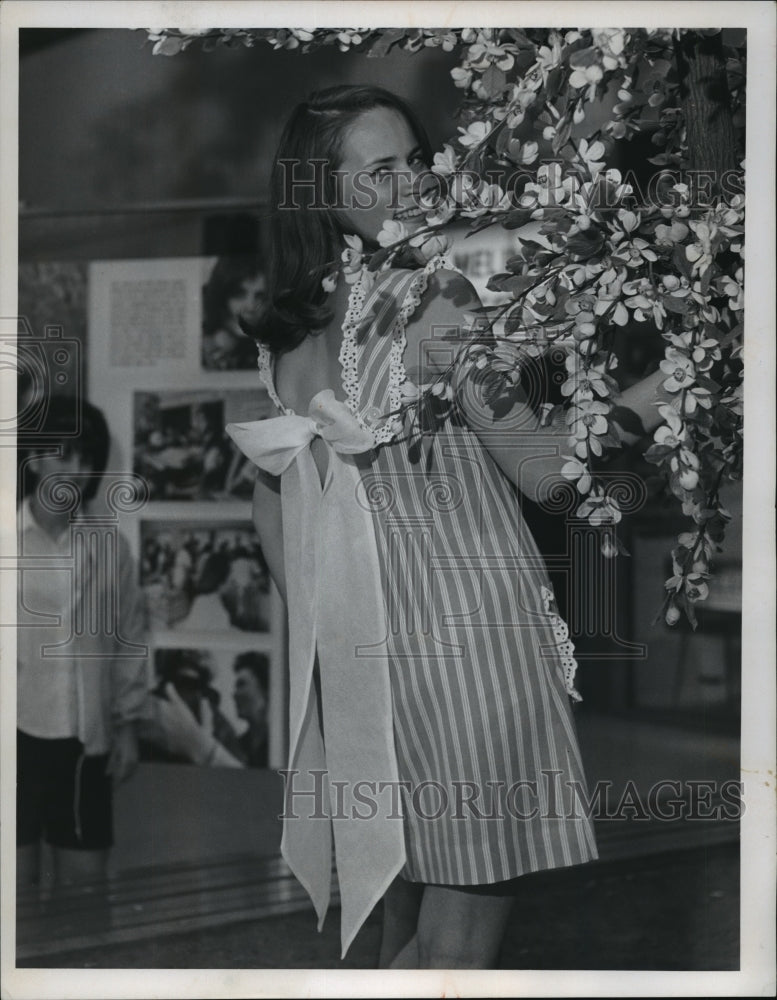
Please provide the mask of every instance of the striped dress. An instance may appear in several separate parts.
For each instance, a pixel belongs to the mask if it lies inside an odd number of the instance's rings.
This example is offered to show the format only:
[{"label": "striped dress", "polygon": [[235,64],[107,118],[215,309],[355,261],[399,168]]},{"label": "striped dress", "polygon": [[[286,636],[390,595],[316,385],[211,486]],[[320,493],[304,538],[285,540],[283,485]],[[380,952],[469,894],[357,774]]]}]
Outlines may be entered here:
[{"label": "striped dress", "polygon": [[[358,459],[362,487],[356,501],[372,512],[384,588],[387,632],[374,651],[389,657],[397,762],[402,785],[407,879],[431,884],[470,885],[500,882],[533,871],[582,863],[597,857],[591,819],[585,814],[586,788],[570,705],[575,662],[565,623],[558,617],[544,563],[522,516],[516,492],[472,430],[455,413],[428,435],[414,434],[409,416],[401,426],[385,415],[396,413],[405,384],[405,324],[423,296],[434,262],[423,271],[389,271],[369,290],[355,291],[343,330],[342,362],[343,394],[352,413],[376,431],[377,448]],[[260,349],[260,370],[277,407],[284,409],[274,390],[270,354]]]}]

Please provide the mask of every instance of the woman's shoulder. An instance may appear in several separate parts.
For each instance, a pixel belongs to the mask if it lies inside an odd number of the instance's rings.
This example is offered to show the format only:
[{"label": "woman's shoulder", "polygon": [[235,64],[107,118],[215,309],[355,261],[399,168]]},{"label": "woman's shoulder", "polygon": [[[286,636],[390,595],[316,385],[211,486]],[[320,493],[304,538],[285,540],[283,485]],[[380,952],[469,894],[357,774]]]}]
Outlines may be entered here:
[{"label": "woman's shoulder", "polygon": [[366,305],[371,313],[377,313],[388,306],[387,311],[400,314],[408,329],[413,325],[433,323],[441,325],[459,320],[463,311],[475,309],[481,305],[477,292],[471,282],[461,273],[446,262],[432,261],[427,266],[414,269],[406,268],[392,268],[377,275],[371,288]]},{"label": "woman's shoulder", "polygon": [[440,267],[426,276],[426,280],[419,284],[416,294],[410,298],[410,307],[405,324],[405,337],[408,378],[416,382],[426,382],[438,372],[447,368],[454,360],[462,344],[469,339],[475,310],[482,304],[471,281],[452,267]]},{"label": "woman's shoulder", "polygon": [[447,266],[434,271],[428,276],[423,301],[426,308],[447,313],[475,308],[481,305],[477,291],[471,281],[459,271],[451,267]]},{"label": "woman's shoulder", "polygon": [[457,270],[444,266],[430,274],[417,295],[417,302],[408,315],[405,330],[408,346],[416,357],[429,355],[427,365],[432,364],[431,355],[437,351],[436,347],[430,347],[430,342],[444,339],[449,352],[452,344],[469,336],[475,312],[481,305],[478,294],[471,282]]}]

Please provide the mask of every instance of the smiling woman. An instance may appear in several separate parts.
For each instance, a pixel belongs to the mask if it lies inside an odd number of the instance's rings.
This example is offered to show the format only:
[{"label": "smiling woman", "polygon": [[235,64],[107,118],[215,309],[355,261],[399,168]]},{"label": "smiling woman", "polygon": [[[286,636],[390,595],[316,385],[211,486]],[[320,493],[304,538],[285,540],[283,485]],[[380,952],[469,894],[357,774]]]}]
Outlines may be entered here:
[{"label": "smiling woman", "polygon": [[[410,207],[411,180],[432,158],[427,136],[410,108],[400,98],[378,87],[334,87],[317,93],[294,110],[284,130],[275,159],[271,183],[271,243],[274,248],[269,275],[270,306],[257,332],[272,350],[288,351],[301,342],[310,330],[322,330],[333,317],[332,309],[321,281],[341,259],[343,232],[360,234],[374,246],[385,219],[399,209]],[[364,116],[369,112],[379,116],[367,123]],[[402,184],[401,202],[397,184]]]},{"label": "smiling woman", "polygon": [[[420,197],[429,156],[425,134],[402,101],[382,90],[357,86],[318,91],[292,113],[278,152],[273,181],[274,256],[269,308],[257,330],[260,375],[279,415],[275,419],[226,426],[235,443],[258,468],[253,517],[271,571],[289,611],[290,735],[282,854],[310,895],[321,923],[329,907],[331,851],[334,843],[342,905],[343,954],[378,901],[385,900],[381,965],[397,968],[489,968],[496,960],[511,902],[523,874],[584,863],[597,857],[591,814],[576,808],[575,794],[587,794],[570,702],[577,701],[574,648],[535,540],[520,511],[519,492],[540,500],[563,475],[559,444],[570,430],[536,415],[527,380],[520,379],[499,417],[483,403],[489,387],[477,373],[499,380],[499,357],[491,341],[471,329],[470,317],[481,307],[474,289],[420,226]],[[655,395],[661,372],[631,386],[618,400],[647,429],[656,426]],[[592,435],[602,422],[592,410]]]},{"label": "smiling woman", "polygon": [[[344,953],[376,903],[385,896],[383,966],[489,968],[496,959],[517,876],[529,871],[581,863],[597,857],[591,818],[575,813],[566,791],[566,817],[549,823],[552,808],[542,775],[556,768],[569,787],[585,785],[572,715],[574,657],[535,543],[522,519],[513,482],[520,453],[496,441],[484,448],[472,412],[449,396],[441,398],[433,434],[423,434],[399,402],[414,391],[408,372],[423,382],[435,377],[435,351],[456,352],[465,336],[465,313],[480,304],[470,284],[440,255],[412,249],[378,273],[360,262],[358,248],[377,249],[386,229],[415,226],[415,196],[429,160],[425,135],[403,103],[383,90],[345,86],[316,94],[292,113],[277,158],[299,170],[319,163],[318,185],[304,187],[298,203],[289,197],[286,168],[274,175],[274,253],[270,308],[259,328],[261,375],[280,416],[261,422],[228,425],[227,432],[260,470],[255,493],[255,522],[271,572],[287,600],[290,632],[290,767],[282,851],[323,919],[329,903],[331,837],[336,847]],[[343,792],[335,824],[317,774]],[[536,433],[530,406],[519,407],[511,431]],[[518,800],[527,782],[539,795],[535,810]],[[313,793],[317,812],[297,816],[299,800]],[[456,571],[427,576],[441,558]],[[460,801],[463,787],[475,808],[469,812]],[[396,526],[407,536],[397,552]],[[331,274],[344,252],[346,266]]]},{"label": "smiling woman", "polygon": [[368,246],[375,246],[386,219],[401,220],[409,228],[417,227],[425,214],[420,202],[421,188],[418,182],[428,170],[429,162],[424,150],[427,142],[421,142],[406,118],[395,109],[387,107],[378,107],[358,117],[342,143],[341,164],[337,174],[342,176],[342,208],[339,214],[344,231],[358,234]]}]

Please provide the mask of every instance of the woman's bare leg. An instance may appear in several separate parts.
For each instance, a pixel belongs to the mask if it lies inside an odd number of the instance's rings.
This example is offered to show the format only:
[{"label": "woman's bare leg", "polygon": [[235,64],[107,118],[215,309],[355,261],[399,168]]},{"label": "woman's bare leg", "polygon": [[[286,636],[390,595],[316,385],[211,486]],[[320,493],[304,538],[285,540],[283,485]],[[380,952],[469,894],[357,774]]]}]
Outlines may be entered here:
[{"label": "woman's bare leg", "polygon": [[485,895],[465,892],[454,888],[438,886],[427,886],[424,892],[418,923],[417,940],[419,968],[470,969],[496,969],[505,928],[513,903],[513,897],[502,895]]},{"label": "woman's bare leg", "polygon": [[413,936],[395,957],[388,967],[391,969],[417,969],[420,967],[419,962],[418,941],[417,934]]},{"label": "woman's bare leg", "polygon": [[[412,883],[398,876],[389,888],[384,897],[383,927],[379,963],[379,968],[399,967],[406,968],[417,968],[417,950],[415,965],[405,965],[395,966],[395,962],[415,935],[425,886],[419,883]],[[412,960],[412,956],[405,955],[401,961]]]}]

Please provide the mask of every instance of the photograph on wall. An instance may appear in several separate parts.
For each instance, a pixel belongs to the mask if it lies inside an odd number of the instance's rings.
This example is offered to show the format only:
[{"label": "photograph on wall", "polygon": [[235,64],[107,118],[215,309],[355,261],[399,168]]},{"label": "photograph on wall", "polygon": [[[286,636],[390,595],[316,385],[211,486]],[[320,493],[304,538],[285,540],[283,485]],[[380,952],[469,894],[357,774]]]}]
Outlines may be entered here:
[{"label": "photograph on wall", "polygon": [[256,344],[250,333],[252,326],[261,315],[268,301],[264,261],[257,255],[226,255],[206,264],[202,289],[202,368],[207,371],[252,370],[256,368]]},{"label": "photograph on wall", "polygon": [[267,654],[254,649],[157,647],[153,653],[153,679],[146,715],[140,726],[140,752],[142,760],[219,766],[263,768],[268,766],[269,738],[270,661]]},{"label": "photograph on wall", "polygon": [[133,470],[148,483],[149,500],[251,500],[256,469],[223,431],[228,423],[260,420],[272,414],[269,396],[263,390],[199,389],[193,391],[135,392],[133,402]]},{"label": "photograph on wall", "polygon": [[150,629],[154,632],[171,629],[182,634],[197,632],[219,633],[268,631],[271,620],[270,577],[255,530],[250,522],[157,520],[140,522],[140,581],[145,597]]},{"label": "photograph on wall", "polygon": [[[104,373],[111,388],[125,389],[128,383],[150,388],[170,388],[212,381],[214,373],[229,373],[229,378],[244,387],[257,372],[256,325],[267,304],[267,281],[260,253],[216,256],[197,252],[187,256],[93,260],[88,264],[90,355]],[[199,221],[199,229],[206,228],[206,219]],[[96,387],[101,394],[108,390],[105,386]]]}]

